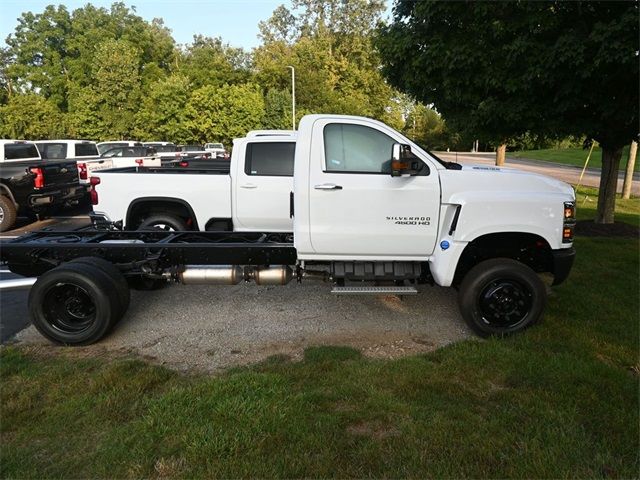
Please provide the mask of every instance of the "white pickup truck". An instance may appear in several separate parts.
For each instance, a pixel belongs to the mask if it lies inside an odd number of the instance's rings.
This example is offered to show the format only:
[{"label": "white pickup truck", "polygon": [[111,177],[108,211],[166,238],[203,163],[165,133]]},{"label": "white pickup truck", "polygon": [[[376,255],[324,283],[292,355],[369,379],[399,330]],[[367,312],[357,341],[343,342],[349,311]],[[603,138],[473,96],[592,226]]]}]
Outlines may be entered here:
[{"label": "white pickup truck", "polygon": [[[418,294],[417,285],[427,283],[458,287],[460,312],[470,327],[480,335],[504,335],[520,331],[541,319],[546,301],[546,287],[539,274],[550,273],[554,285],[566,280],[574,260],[575,196],[572,186],[545,176],[505,168],[464,166],[443,162],[386,125],[367,118],[333,115],[309,115],[302,118],[297,135],[252,136],[236,141],[229,174],[196,174],[175,169],[126,169],[103,172],[92,182],[101,207],[129,227],[136,227],[142,212],[175,206],[175,214],[192,231],[122,230],[113,227],[71,232],[37,232],[4,244],[0,256],[12,272],[27,276],[40,275],[31,290],[29,301],[33,323],[45,337],[67,344],[89,344],[103,337],[126,311],[129,300],[128,282],[148,280],[150,289],[172,281],[187,284],[234,284],[252,281],[261,285],[283,285],[292,280],[322,279],[331,283],[335,294]],[[227,231],[193,231],[225,220]]]},{"label": "white pickup truck", "polygon": [[293,188],[293,172],[296,134],[274,136],[249,137],[235,140],[231,161],[221,160],[203,160],[200,164],[206,166],[202,169],[161,168],[157,169],[119,168],[99,173],[100,185],[94,188],[94,214],[131,230],[142,228],[162,228],[168,230],[221,230],[291,232],[293,228],[293,221],[290,215],[290,193]]}]

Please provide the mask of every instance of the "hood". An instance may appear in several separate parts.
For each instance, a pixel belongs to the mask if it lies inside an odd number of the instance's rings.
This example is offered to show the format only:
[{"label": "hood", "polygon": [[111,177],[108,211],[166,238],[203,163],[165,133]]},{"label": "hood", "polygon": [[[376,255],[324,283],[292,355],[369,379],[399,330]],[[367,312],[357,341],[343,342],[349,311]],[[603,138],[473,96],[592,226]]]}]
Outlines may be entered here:
[{"label": "hood", "polygon": [[514,168],[479,165],[464,165],[461,170],[448,170],[440,171],[441,176],[442,198],[444,203],[455,203],[455,201],[450,201],[452,197],[463,192],[467,193],[474,192],[487,192],[520,195],[529,193],[540,195],[558,195],[568,201],[575,201],[575,193],[573,187],[569,184],[551,177]]}]

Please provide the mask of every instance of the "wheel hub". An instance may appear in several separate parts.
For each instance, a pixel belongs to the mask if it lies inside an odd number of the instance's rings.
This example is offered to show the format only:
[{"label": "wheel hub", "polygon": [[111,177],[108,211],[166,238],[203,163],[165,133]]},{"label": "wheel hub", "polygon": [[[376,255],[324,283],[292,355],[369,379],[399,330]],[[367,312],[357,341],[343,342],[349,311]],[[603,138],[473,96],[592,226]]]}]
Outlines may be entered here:
[{"label": "wheel hub", "polygon": [[492,282],[484,288],[480,296],[479,303],[479,307],[482,319],[487,325],[510,328],[514,327],[525,320],[532,306],[532,296],[531,292],[518,282],[511,280],[498,280]]},{"label": "wheel hub", "polygon": [[44,311],[45,317],[48,323],[55,329],[65,333],[79,333],[91,327],[96,317],[96,308],[94,302],[85,289],[77,285],[64,283],[60,283],[51,287],[45,295],[44,303],[46,307]]}]

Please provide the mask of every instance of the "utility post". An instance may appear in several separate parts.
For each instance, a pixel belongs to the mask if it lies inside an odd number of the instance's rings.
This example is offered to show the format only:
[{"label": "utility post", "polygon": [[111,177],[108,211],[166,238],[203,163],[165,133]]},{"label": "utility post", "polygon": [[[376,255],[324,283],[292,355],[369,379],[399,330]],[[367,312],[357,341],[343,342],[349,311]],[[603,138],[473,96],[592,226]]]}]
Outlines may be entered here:
[{"label": "utility post", "polygon": [[296,121],[295,106],[296,102],[295,95],[295,68],[292,66],[287,66],[287,68],[291,69],[291,74],[292,96],[292,128],[295,132],[296,128]]}]

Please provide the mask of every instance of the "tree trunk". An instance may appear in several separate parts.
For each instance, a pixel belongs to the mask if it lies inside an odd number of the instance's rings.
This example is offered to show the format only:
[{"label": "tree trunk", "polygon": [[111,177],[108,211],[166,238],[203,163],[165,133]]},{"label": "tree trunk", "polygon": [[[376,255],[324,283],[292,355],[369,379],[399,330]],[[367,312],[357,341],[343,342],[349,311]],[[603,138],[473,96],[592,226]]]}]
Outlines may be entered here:
[{"label": "tree trunk", "polygon": [[496,153],[496,166],[501,166],[505,164],[506,150],[506,144],[502,144],[497,148]]},{"label": "tree trunk", "polygon": [[619,165],[622,153],[623,147],[613,148],[602,146],[602,168],[600,182],[597,212],[595,222],[602,224],[610,224],[614,223],[614,214]]},{"label": "tree trunk", "polygon": [[631,189],[633,178],[634,169],[638,145],[636,141],[632,141],[629,152],[629,157],[627,163],[623,187],[622,199],[629,199],[631,194]]}]

